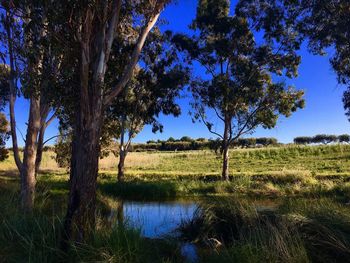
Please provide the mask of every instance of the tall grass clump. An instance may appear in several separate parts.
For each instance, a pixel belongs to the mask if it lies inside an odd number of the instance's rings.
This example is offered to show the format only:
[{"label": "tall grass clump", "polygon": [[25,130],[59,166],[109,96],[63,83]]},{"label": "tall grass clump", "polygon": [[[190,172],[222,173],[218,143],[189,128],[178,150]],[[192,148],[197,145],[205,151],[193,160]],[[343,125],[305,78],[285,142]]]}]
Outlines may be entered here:
[{"label": "tall grass clump", "polygon": [[[12,191],[1,188],[0,198],[0,262],[70,262],[141,262],[177,262],[178,256],[175,245],[169,242],[158,241],[159,244],[155,245],[152,241],[144,239],[141,235],[141,231],[120,223],[114,222],[108,222],[107,218],[102,216],[100,212],[97,220],[98,224],[91,236],[85,243],[71,242],[68,252],[61,249],[61,235],[63,227],[62,219],[64,210],[58,204],[62,204],[61,197],[57,199],[47,191],[42,194],[38,194],[36,205],[32,214],[23,214],[19,208],[18,191]],[[163,248],[162,255],[158,248]]]},{"label": "tall grass clump", "polygon": [[291,207],[274,211],[255,207],[248,203],[230,199],[204,203],[197,210],[195,217],[191,220],[182,224],[179,230],[185,240],[196,242],[210,251],[214,249],[215,253],[202,253],[203,262],[348,262],[350,256],[349,233],[350,222],[347,216],[342,217],[346,211],[325,203],[317,205],[313,208]]}]

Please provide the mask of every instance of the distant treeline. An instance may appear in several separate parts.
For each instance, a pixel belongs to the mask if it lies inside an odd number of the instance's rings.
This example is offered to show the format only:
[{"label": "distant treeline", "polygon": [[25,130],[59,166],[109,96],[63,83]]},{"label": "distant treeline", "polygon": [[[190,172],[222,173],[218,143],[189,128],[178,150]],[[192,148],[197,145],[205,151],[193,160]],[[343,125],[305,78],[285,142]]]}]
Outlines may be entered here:
[{"label": "distant treeline", "polygon": [[294,143],[297,144],[321,144],[340,143],[349,143],[350,141],[350,135],[346,134],[338,135],[340,136],[335,135],[319,134],[312,137],[302,136],[294,138]]},{"label": "distant treeline", "polygon": [[[208,149],[219,150],[221,146],[221,140],[214,140],[210,139],[202,138],[193,139],[187,136],[185,136],[179,139],[175,139],[171,137],[167,140],[161,140],[153,141],[151,140],[146,143],[133,144],[131,151],[176,151],[197,150]],[[263,137],[261,138],[241,138],[237,140],[230,145],[233,147],[260,147],[272,145],[277,145],[278,143],[277,138],[269,138]]]}]

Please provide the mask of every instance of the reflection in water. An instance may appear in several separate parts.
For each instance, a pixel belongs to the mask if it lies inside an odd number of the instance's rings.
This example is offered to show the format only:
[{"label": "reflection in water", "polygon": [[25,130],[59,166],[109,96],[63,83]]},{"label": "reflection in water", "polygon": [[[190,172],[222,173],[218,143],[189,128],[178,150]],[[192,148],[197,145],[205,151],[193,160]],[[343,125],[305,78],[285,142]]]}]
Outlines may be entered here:
[{"label": "reflection in water", "polygon": [[192,218],[197,206],[194,202],[124,202],[123,212],[128,224],[132,226],[140,228],[142,231],[143,236],[151,238],[160,237],[169,234],[177,228],[182,221],[186,221]]},{"label": "reflection in water", "polygon": [[[198,207],[195,201],[178,201],[146,202],[126,201],[120,200],[112,210],[108,220],[111,222],[126,223],[130,226],[141,229],[142,236],[149,238],[160,238],[169,235],[174,235],[177,228],[181,222],[188,221],[193,218],[195,212]],[[197,248],[194,244],[188,243],[180,243],[181,247],[181,254],[183,255],[187,262],[198,262]],[[257,210],[275,210],[278,206],[279,202],[268,200],[248,200]]]},{"label": "reflection in water", "polygon": [[[164,202],[140,202],[124,201],[120,200],[114,209],[112,209],[109,219],[111,222],[126,223],[131,226],[141,229],[143,236],[149,238],[157,238],[171,234],[175,234],[174,232],[181,222],[190,220],[193,217],[194,213],[198,206],[193,201],[187,202],[182,201]],[[190,243],[181,243],[181,253],[188,262],[198,262],[196,246]]]}]

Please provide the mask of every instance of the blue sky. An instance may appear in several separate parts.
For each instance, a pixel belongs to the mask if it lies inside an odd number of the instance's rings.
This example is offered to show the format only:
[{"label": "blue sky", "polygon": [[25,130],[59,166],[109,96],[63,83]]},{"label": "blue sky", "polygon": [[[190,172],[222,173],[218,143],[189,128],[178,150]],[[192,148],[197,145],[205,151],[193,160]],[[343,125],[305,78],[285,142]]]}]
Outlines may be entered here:
[{"label": "blue sky", "polygon": [[[278,138],[278,140],[285,143],[292,142],[294,137],[303,135],[309,136],[321,133],[332,134],[337,134],[350,133],[350,124],[345,115],[342,102],[342,95],[344,87],[337,85],[336,76],[332,70],[327,57],[313,56],[303,47],[299,54],[302,56],[302,62],[299,69],[299,77],[286,82],[306,91],[305,92],[306,107],[298,111],[288,118],[280,118],[275,128],[270,130],[258,129],[252,136],[256,137],[265,136]],[[185,135],[195,138],[200,137],[215,138],[215,136],[208,132],[205,126],[201,123],[192,123],[192,120],[188,113],[191,109],[189,103],[191,98],[185,97],[177,100],[182,109],[182,115],[177,118],[170,116],[160,116],[159,120],[164,125],[164,129],[163,133],[152,134],[151,127],[145,127],[143,131],[135,138],[135,142],[144,142],[148,140],[166,139],[170,137],[180,138]],[[178,0],[176,4],[172,4],[166,8],[161,17],[167,20],[167,24],[162,26],[163,30],[169,29],[176,32],[182,32],[189,33],[188,27],[195,15],[197,0]],[[26,122],[28,118],[28,102],[20,98],[17,103],[16,108],[17,122],[18,128],[24,135],[26,130]],[[46,138],[50,137],[57,134],[58,122],[56,121],[47,129]],[[195,74],[204,74],[200,68],[195,68]],[[221,127],[220,123],[214,121],[219,131]],[[19,144],[23,146],[23,140],[19,138]],[[7,146],[11,146],[10,140]],[[19,132],[18,137],[22,137]]]}]

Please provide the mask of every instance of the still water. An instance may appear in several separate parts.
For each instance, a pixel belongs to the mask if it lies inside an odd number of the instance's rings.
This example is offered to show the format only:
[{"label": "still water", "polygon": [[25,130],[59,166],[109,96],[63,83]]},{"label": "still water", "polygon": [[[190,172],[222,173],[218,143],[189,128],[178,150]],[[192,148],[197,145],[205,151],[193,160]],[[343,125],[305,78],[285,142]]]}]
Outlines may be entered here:
[{"label": "still water", "polygon": [[[160,238],[170,236],[176,237],[176,230],[181,223],[192,219],[198,206],[198,202],[191,200],[178,200],[174,201],[145,202],[133,201],[119,201],[119,204],[117,208],[112,210],[110,216],[111,221],[117,220],[126,223],[130,226],[140,229],[143,236],[149,238]],[[179,242],[182,255],[187,262],[195,262],[198,260],[197,247],[193,244]],[[251,202],[258,210],[273,209],[277,206],[276,202],[271,202],[267,200],[256,200]]]},{"label": "still water", "polygon": [[[132,227],[140,229],[143,236],[149,238],[160,238],[168,236],[176,236],[176,230],[183,221],[187,221],[193,218],[195,212],[198,206],[195,201],[172,201],[150,202],[120,201],[118,208],[111,211],[110,220],[120,220]],[[187,262],[195,262],[198,260],[197,255],[197,249],[195,244],[179,242],[181,253]]]}]

